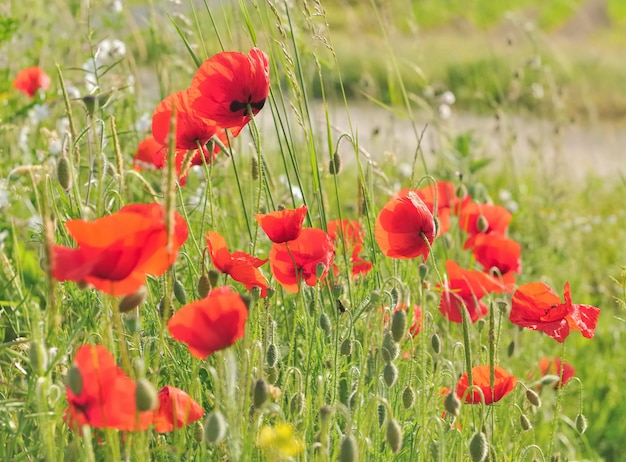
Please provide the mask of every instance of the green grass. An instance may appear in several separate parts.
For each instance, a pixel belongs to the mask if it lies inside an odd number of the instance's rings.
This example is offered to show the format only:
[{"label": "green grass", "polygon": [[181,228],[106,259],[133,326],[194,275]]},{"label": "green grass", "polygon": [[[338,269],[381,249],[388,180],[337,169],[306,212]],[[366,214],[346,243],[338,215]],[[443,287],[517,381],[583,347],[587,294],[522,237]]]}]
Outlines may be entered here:
[{"label": "green grass", "polygon": [[[385,7],[386,2],[309,2],[294,8],[262,1],[194,11],[185,6],[173,19],[200,60],[223,49],[247,51],[255,44],[270,54],[272,96],[257,118],[261,143],[257,149],[251,125],[235,142],[231,158],[221,154],[208,170],[193,171],[184,187],[168,189],[161,172],[130,173],[132,157],[143,134],[135,123],[163,97],[188,85],[196,65],[162,8],[148,5],[146,21],[132,17],[127,8],[120,18],[98,4],[88,11],[82,2],[16,5],[4,30],[13,38],[0,44],[7,57],[0,69],[8,77],[0,90],[0,178],[1,235],[0,266],[0,460],[90,460],[148,460],[277,460],[258,440],[262,426],[287,422],[305,447],[296,460],[337,460],[344,436],[354,434],[361,460],[469,460],[468,445],[476,431],[485,431],[494,460],[527,460],[556,453],[569,460],[616,460],[626,452],[622,382],[625,365],[618,348],[624,334],[626,216],[621,201],[626,188],[623,177],[572,179],[550,167],[544,148],[558,145],[558,138],[547,136],[528,148],[525,167],[520,169],[511,140],[520,135],[503,123],[500,131],[460,132],[438,116],[438,100],[426,93],[452,90],[460,107],[503,117],[521,113],[555,121],[596,113],[622,117],[619,87],[622,64],[610,54],[610,66],[589,68],[592,52],[572,59],[573,49],[552,49],[549,39],[516,28],[510,45],[501,34],[489,42],[476,31],[461,40],[444,29],[458,17],[462,2],[404,2],[405,10]],[[522,330],[508,322],[509,295],[492,296],[490,316],[466,327],[445,321],[437,310],[446,258],[468,267],[474,263],[457,229],[435,240],[423,282],[419,260],[401,261],[383,257],[372,233],[377,213],[397,188],[414,186],[427,175],[447,180],[476,197],[516,209],[508,234],[521,244],[523,271],[517,282],[546,281],[558,294],[569,280],[574,302],[598,306],[602,311],[594,340],[572,333],[563,351],[557,342],[538,332]],[[296,296],[282,290],[266,265],[261,269],[277,289],[272,299],[252,301],[244,339],[200,362],[168,334],[160,300],[171,298],[173,281],[183,283],[188,301],[199,299],[196,284],[209,260],[203,253],[206,231],[216,230],[226,237],[230,251],[251,251],[266,259],[270,245],[256,225],[253,213],[297,206],[306,201],[310,212],[304,226],[324,227],[324,223],[339,217],[359,220],[365,232],[362,256],[374,264],[365,278],[352,279],[341,251],[336,254],[339,274],[328,276],[334,286],[306,287]],[[170,201],[189,223],[190,235],[171,271],[148,281],[148,298],[139,310],[123,315],[121,330],[113,324],[115,299],[93,290],[51,280],[46,270],[45,242],[73,245],[62,223],[72,218],[94,219],[117,211],[122,205],[155,200]],[[158,437],[153,430],[129,434],[92,429],[92,436],[71,430],[65,422],[65,376],[78,346],[89,343],[105,343],[119,361],[124,344],[132,357],[144,360],[147,378],[158,388],[169,384],[186,390],[209,412],[219,409],[228,421],[227,437],[220,445],[197,442],[193,426]],[[440,417],[444,409],[441,388],[452,387],[465,368],[468,346],[474,366],[495,361],[528,385],[538,379],[537,362],[543,357],[563,357],[575,367],[577,378],[560,393],[545,385],[541,390],[542,407],[531,406],[521,385],[494,406],[462,405],[458,431]],[[69,102],[76,134],[67,152],[73,163],[74,187],[65,192],[55,176],[58,156],[49,152],[48,143],[66,110],[56,69],[85,96],[83,64],[104,38],[122,38],[128,55],[99,76],[100,92],[113,91],[110,103],[89,115],[81,99]],[[403,141],[417,149],[424,118],[436,142],[431,151],[372,153],[375,163],[363,154],[376,140],[347,123],[341,141],[334,114],[355,107],[387,106],[390,118],[401,114],[410,121]],[[397,380],[391,387],[384,380],[383,340],[386,329],[382,308],[400,301],[420,304],[426,313],[421,334],[401,340]],[[54,79],[45,101],[50,113],[37,125],[27,115],[33,103],[9,85],[18,70],[38,63]],[[515,8],[537,8],[539,25],[552,30],[573,13],[573,3],[518,1]],[[474,1],[466,13],[481,29],[496,26],[504,13],[499,2]],[[397,420],[404,436],[401,451],[392,454],[380,415]],[[254,383],[261,377],[276,388],[266,405],[251,411]],[[48,366],[38,370],[28,351],[32,341],[48,351]],[[496,140],[502,155],[486,163],[483,146]],[[342,158],[342,173],[330,175],[327,165],[336,151]],[[260,181],[252,173],[253,159],[262,157],[267,167]],[[574,423],[579,412],[588,417],[589,429],[580,435]],[[531,96],[533,83],[541,83],[547,95],[541,100]],[[270,344],[278,350],[277,365],[267,364]],[[521,431],[520,412],[529,417],[533,430]],[[407,388],[417,393],[412,407],[402,401]],[[245,293],[243,286],[221,276],[219,281]],[[119,137],[122,164],[117,160],[113,137]],[[129,74],[137,81],[134,93],[126,88]],[[349,354],[340,353],[345,339],[354,346]],[[558,98],[585,89],[581,98]],[[432,346],[434,335],[442,343],[438,352]],[[424,32],[411,26],[440,28]],[[184,304],[172,297],[175,311]]]}]

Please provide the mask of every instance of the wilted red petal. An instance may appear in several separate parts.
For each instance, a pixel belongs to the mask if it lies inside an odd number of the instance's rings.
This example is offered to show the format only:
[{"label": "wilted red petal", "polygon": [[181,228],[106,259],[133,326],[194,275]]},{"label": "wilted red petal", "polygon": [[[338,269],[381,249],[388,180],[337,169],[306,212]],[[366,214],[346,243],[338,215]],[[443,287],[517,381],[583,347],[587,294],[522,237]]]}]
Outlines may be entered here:
[{"label": "wilted red petal", "polygon": [[197,358],[204,359],[214,352],[225,348],[233,344],[244,335],[244,330],[248,312],[246,307],[238,294],[226,286],[212,290],[206,298],[186,305],[176,312],[168,322],[168,328],[172,336],[179,341],[187,344],[190,353]]},{"label": "wilted red petal", "polygon": [[269,92],[269,64],[267,55],[258,48],[253,48],[248,55],[238,52],[224,52],[216,54],[204,62],[197,71],[192,80],[191,87],[199,90],[192,103],[193,109],[203,118],[214,122],[221,127],[228,128],[241,129],[251,120],[248,111],[248,104],[251,108],[253,114],[257,114],[263,107]]},{"label": "wilted red petal", "polygon": [[196,150],[199,144],[202,146],[206,144],[211,137],[216,133],[217,127],[200,118],[191,108],[190,103],[193,98],[197,96],[197,90],[191,89],[186,89],[171,94],[158,104],[155,110],[152,120],[152,132],[156,141],[165,146],[168,146],[168,136],[170,129],[172,114],[174,110],[176,114],[176,150]]},{"label": "wilted red petal", "polygon": [[[485,404],[491,404],[500,400],[514,389],[517,382],[516,377],[511,375],[500,366],[495,366],[494,371],[495,379],[493,389],[491,386],[490,380],[491,370],[489,365],[481,365],[472,368],[472,385],[478,387],[482,392]],[[469,381],[467,371],[461,377],[457,383],[456,393],[459,398],[470,404],[478,404],[482,403],[480,392],[474,388],[466,394],[469,387]]]},{"label": "wilted red petal", "polygon": [[158,434],[173,431],[198,420],[203,416],[204,412],[201,406],[184,391],[175,387],[167,386],[161,389],[158,394],[159,402],[159,406],[154,413],[153,423]]},{"label": "wilted red petal", "polygon": [[23,70],[18,73],[13,82],[14,88],[26,94],[33,99],[39,89],[48,90],[50,83],[50,78],[41,68],[34,66],[35,67],[30,67]]},{"label": "wilted red petal", "polygon": [[593,338],[596,325],[599,317],[600,311],[597,307],[579,304],[572,304],[569,281],[564,286],[564,292],[565,304],[568,308],[568,314],[567,318],[570,329],[579,330],[584,337],[589,338]]},{"label": "wilted red petal", "polygon": [[434,241],[435,235],[434,219],[427,207],[415,192],[409,191],[405,195],[392,197],[383,208],[376,219],[375,230],[375,238],[382,252],[388,257],[404,259],[414,258],[421,255],[426,260],[430,251],[429,246]]},{"label": "wilted red petal", "polygon": [[497,234],[479,234],[475,236],[474,245],[472,251],[476,259],[483,267],[487,271],[494,267],[498,269],[502,275],[511,271],[521,274],[521,247],[519,243],[513,240]]},{"label": "wilted red petal", "polygon": [[538,330],[542,331],[559,342],[562,343],[569,334],[569,328],[567,320],[565,318],[568,314],[568,309],[566,305],[561,303],[560,299],[547,284],[540,282],[536,282],[521,285],[513,295],[509,320],[514,324],[534,330]]},{"label": "wilted red petal", "polygon": [[256,214],[255,219],[267,235],[271,241],[278,244],[294,240],[299,236],[302,229],[303,222],[307,212],[307,207],[304,205],[295,209],[285,209],[265,214]]},{"label": "wilted red petal", "polygon": [[[319,281],[323,280],[332,264],[334,256],[334,247],[330,236],[322,230],[313,228],[307,228],[302,230],[298,238],[289,242],[280,244],[274,244],[271,249],[269,258],[272,271],[274,276],[287,291],[298,292],[300,282],[304,281],[308,286],[315,286]],[[318,282],[316,274],[318,264],[322,265],[324,270]]]}]

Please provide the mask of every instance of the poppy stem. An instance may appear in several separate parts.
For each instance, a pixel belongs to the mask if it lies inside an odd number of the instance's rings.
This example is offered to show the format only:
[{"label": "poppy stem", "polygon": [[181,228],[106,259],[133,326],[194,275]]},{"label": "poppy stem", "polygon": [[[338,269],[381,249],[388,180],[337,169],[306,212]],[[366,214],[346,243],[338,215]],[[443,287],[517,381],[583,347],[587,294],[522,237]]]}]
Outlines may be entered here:
[{"label": "poppy stem", "polygon": [[117,299],[110,297],[111,301],[111,307],[113,314],[114,329],[118,338],[120,353],[122,361],[122,365],[125,373],[129,376],[131,375],[132,369],[127,345],[124,334],[123,326],[119,309],[119,303]]},{"label": "poppy stem", "polygon": [[[231,151],[230,156],[232,163],[237,186],[241,202],[244,216],[249,236],[251,242],[253,240],[253,235],[248,215],[246,207],[242,188],[240,179],[237,168],[235,159]],[[217,144],[220,145],[219,141],[216,141]]]},{"label": "poppy stem", "polygon": [[[557,392],[556,401],[549,443],[548,451],[547,453],[549,458],[553,455],[554,442],[560,416],[560,410],[563,398],[564,387],[562,385],[557,388]],[[559,384],[562,384],[564,370],[563,363],[564,365],[565,347],[565,342],[563,342],[560,356],[561,362],[561,366],[559,372]]]},{"label": "poppy stem", "polygon": [[110,116],[110,121],[111,131],[113,139],[113,144],[116,156],[116,165],[118,173],[119,179],[119,192],[121,197],[124,202],[125,198],[125,191],[124,172],[123,157],[119,142],[119,140],[114,116]]}]

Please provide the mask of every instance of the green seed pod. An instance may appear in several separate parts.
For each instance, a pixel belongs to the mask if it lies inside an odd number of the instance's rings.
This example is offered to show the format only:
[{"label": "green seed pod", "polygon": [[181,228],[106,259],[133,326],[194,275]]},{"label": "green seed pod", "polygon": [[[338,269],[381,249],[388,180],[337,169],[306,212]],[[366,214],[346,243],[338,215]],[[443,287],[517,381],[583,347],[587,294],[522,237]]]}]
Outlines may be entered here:
[{"label": "green seed pod", "polygon": [[407,315],[405,310],[400,309],[394,312],[392,318],[391,326],[391,330],[392,336],[395,342],[400,342],[406,332],[407,324]]},{"label": "green seed pod", "polygon": [[489,223],[485,216],[481,215],[480,214],[477,220],[476,225],[477,230],[481,233],[485,233],[489,228]]},{"label": "green seed pod", "polygon": [[406,386],[404,390],[403,389],[402,400],[404,408],[408,410],[409,409],[414,405],[415,399],[415,393],[412,387],[410,386]]},{"label": "green seed pod", "polygon": [[138,412],[143,412],[153,410],[156,408],[159,402],[157,392],[151,382],[144,378],[141,378],[136,381],[136,388],[135,392],[136,406]]},{"label": "green seed pod", "polygon": [[428,275],[429,269],[427,265],[423,263],[421,263],[418,267],[418,273],[421,281],[425,280]]},{"label": "green seed pod", "polygon": [[207,297],[211,289],[211,283],[208,275],[206,274],[202,274],[198,280],[197,285],[197,292],[201,299]]},{"label": "green seed pod", "polygon": [[524,414],[520,414],[520,425],[523,431],[527,431],[531,429],[532,429],[532,425],[530,421],[526,415]]},{"label": "green seed pod", "polygon": [[194,440],[199,443],[203,443],[205,435],[204,430],[203,424],[199,421],[195,421],[197,422],[194,422],[193,433]]},{"label": "green seed pod", "polygon": [[439,336],[436,333],[431,336],[431,346],[434,352],[434,353],[439,354],[441,351],[441,340]]},{"label": "green seed pod", "polygon": [[480,432],[476,432],[472,437],[469,444],[469,450],[472,462],[484,462],[488,455],[489,449],[489,445],[486,437],[484,433]]},{"label": "green seed pod", "polygon": [[455,417],[459,415],[461,404],[461,402],[457,396],[455,391],[450,391],[446,396],[444,401],[444,405],[446,412]]},{"label": "green seed pod", "polygon": [[397,420],[393,419],[389,419],[387,423],[386,430],[386,439],[392,453],[396,454],[401,450],[402,446],[403,439],[402,430]]},{"label": "green seed pod", "polygon": [[59,157],[57,164],[57,178],[60,185],[66,192],[71,188],[72,184],[72,178],[70,165],[69,160],[65,154]]},{"label": "green seed pod", "polygon": [[331,334],[331,330],[332,328],[330,319],[326,313],[322,312],[320,315],[319,320],[319,325],[322,330],[326,336],[330,336]]},{"label": "green seed pod", "polygon": [[227,423],[222,413],[218,411],[214,410],[206,417],[204,424],[204,438],[207,445],[217,445],[223,440],[226,434],[227,427]]},{"label": "green seed pod", "polygon": [[338,460],[338,462],[358,462],[358,446],[356,440],[352,434],[344,436],[342,440]]},{"label": "green seed pod", "polygon": [[393,362],[388,362],[385,366],[383,370],[383,378],[387,386],[387,387],[391,388],[396,382],[398,377],[398,370]]},{"label": "green seed pod", "polygon": [[267,365],[271,368],[276,366],[278,362],[278,349],[275,344],[271,343],[268,347],[266,353],[266,361]]},{"label": "green seed pod", "polygon": [[329,163],[329,173],[333,175],[336,175],[340,173],[342,165],[342,161],[341,157],[338,153],[334,153]]},{"label": "green seed pod", "polygon": [[207,272],[211,288],[213,288],[217,286],[220,273],[220,272],[214,269],[209,269],[208,272]]},{"label": "green seed pod", "polygon": [[541,405],[541,400],[538,394],[534,391],[530,389],[526,389],[526,397],[529,402],[534,406],[536,407],[540,407]]},{"label": "green seed pod", "polygon": [[142,285],[133,293],[127,295],[122,298],[119,303],[118,308],[120,313],[125,313],[129,312],[138,307],[145,302],[148,294],[148,290],[145,285]]},{"label": "green seed pod", "polygon": [[173,292],[176,299],[181,305],[186,305],[187,303],[187,297],[186,290],[182,282],[177,279],[175,279],[173,283]]},{"label": "green seed pod", "polygon": [[296,416],[301,414],[304,408],[305,404],[305,397],[302,392],[298,392],[291,397],[290,404],[290,411],[292,415]]},{"label": "green seed pod", "polygon": [[48,353],[43,343],[43,341],[39,342],[31,341],[30,344],[28,353],[31,366],[32,370],[38,374],[36,375],[43,376],[48,364]]},{"label": "green seed pod", "polygon": [[378,417],[379,429],[383,425],[387,417],[387,409],[385,405],[381,403],[379,403],[377,409],[378,413]]},{"label": "green seed pod", "polygon": [[269,395],[268,385],[265,379],[260,378],[256,381],[253,393],[253,400],[254,408],[259,409],[266,401]]},{"label": "green seed pod", "polygon": [[72,364],[69,368],[66,378],[66,383],[69,388],[73,394],[77,396],[81,394],[83,386],[83,378],[81,372],[76,364]]},{"label": "green seed pod", "polygon": [[585,433],[585,432],[588,427],[588,421],[586,417],[582,414],[577,414],[575,421],[575,425],[578,432],[581,434]]},{"label": "green seed pod", "polygon": [[346,338],[341,344],[340,349],[340,354],[344,356],[349,356],[352,354],[353,348],[353,343],[351,339],[350,338]]},{"label": "green seed pod", "polygon": [[399,353],[399,345],[395,342],[391,333],[387,331],[383,338],[381,352],[384,361],[388,363],[396,359]]}]

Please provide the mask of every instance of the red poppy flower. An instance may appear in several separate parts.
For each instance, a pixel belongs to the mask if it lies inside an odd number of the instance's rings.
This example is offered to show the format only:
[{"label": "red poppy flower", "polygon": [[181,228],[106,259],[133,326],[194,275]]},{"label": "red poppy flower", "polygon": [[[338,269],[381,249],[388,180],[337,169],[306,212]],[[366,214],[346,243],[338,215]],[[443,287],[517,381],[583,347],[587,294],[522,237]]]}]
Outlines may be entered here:
[{"label": "red poppy flower", "polygon": [[176,116],[176,150],[196,150],[199,144],[203,146],[216,134],[217,128],[215,124],[212,124],[201,118],[191,108],[190,103],[195,94],[197,96],[197,90],[193,89],[187,89],[171,94],[158,104],[155,110],[152,120],[152,132],[156,141],[165,146],[168,146],[168,136],[170,128],[172,115],[172,111],[175,110]]},{"label": "red poppy flower", "polygon": [[479,234],[475,236],[472,251],[475,258],[487,272],[493,267],[497,268],[501,275],[511,272],[521,273],[521,247],[519,243],[513,240],[497,234]]},{"label": "red poppy flower", "polygon": [[111,215],[89,222],[82,220],[71,220],[65,223],[67,230],[77,243],[79,248],[69,248],[55,245],[52,250],[52,274],[55,279],[62,281],[86,282],[106,293],[116,296],[129,294],[134,292],[145,283],[147,275],[160,276],[174,263],[179,249],[188,237],[187,224],[179,214],[175,212],[175,223],[174,234],[168,247],[167,233],[164,208],[159,203],[128,205]]},{"label": "red poppy flower", "polygon": [[442,296],[440,302],[439,309],[443,316],[455,323],[462,323],[461,309],[466,308],[470,316],[471,321],[474,322],[487,314],[488,310],[487,306],[479,300],[488,293],[499,293],[503,291],[504,287],[500,282],[488,275],[480,271],[463,269],[453,260],[446,261],[447,283],[442,289]]},{"label": "red poppy flower", "polygon": [[327,223],[328,234],[336,243],[341,242],[346,251],[350,253],[350,263],[352,267],[352,272],[354,276],[368,273],[372,267],[372,263],[359,258],[359,254],[362,250],[363,246],[363,232],[360,223],[356,220],[338,219],[332,220]]},{"label": "red poppy flower", "polygon": [[[499,401],[513,390],[517,382],[516,377],[511,375],[500,366],[495,366],[494,370],[495,376],[494,387],[492,388],[490,382],[490,365],[481,365],[472,368],[472,376],[473,380],[472,385],[480,389],[484,398],[484,403],[488,405]],[[467,403],[474,404],[478,404],[482,403],[481,394],[477,389],[473,388],[466,394],[469,387],[468,375],[466,371],[457,382],[456,393],[459,398]]]},{"label": "red poppy flower", "polygon": [[215,55],[204,62],[197,71],[192,80],[191,87],[198,90],[191,105],[200,117],[214,122],[221,127],[241,130],[251,119],[248,106],[252,109],[252,114],[256,114],[263,108],[269,92],[269,67],[268,56],[258,48],[253,48],[248,55],[238,52],[223,52]]},{"label": "red poppy flower", "polygon": [[69,406],[65,418],[72,429],[79,429],[83,424],[98,428],[110,428],[125,431],[143,430],[149,427],[152,419],[152,412],[143,412],[137,415],[135,397],[136,382],[129,378],[124,373],[115,363],[113,356],[101,345],[83,345],[78,350],[73,363],[79,370],[82,381],[82,386],[79,394],[74,394],[69,385],[65,387]]},{"label": "red poppy flower", "polygon": [[[479,204],[474,202],[470,202],[462,206],[459,215],[459,226],[470,235],[464,246],[465,249],[473,248],[477,234],[495,234],[504,236],[512,217],[511,213],[503,207],[489,204]],[[479,225],[479,221],[484,221],[484,229]]]},{"label": "red poppy flower", "polygon": [[278,244],[294,240],[300,235],[302,228],[303,222],[307,212],[307,205],[294,209],[285,209],[265,214],[255,214],[256,220],[272,242]]},{"label": "red poppy flower", "polygon": [[[307,228],[302,230],[298,238],[286,243],[274,244],[270,251],[270,265],[275,278],[287,291],[295,293],[299,291],[299,285],[302,280],[309,286],[314,286],[325,278],[329,268],[332,264],[334,256],[334,247],[330,236],[322,230],[313,228]],[[319,280],[317,276],[317,267],[320,263],[324,269]]]},{"label": "red poppy flower", "polygon": [[375,230],[375,238],[382,252],[388,257],[404,259],[409,259],[422,255],[426,261],[430,250],[426,240],[431,244],[435,237],[435,228],[433,216],[424,203],[415,192],[409,190],[406,194],[393,196],[383,208],[376,219]]},{"label": "red poppy flower", "polygon": [[542,358],[539,362],[539,367],[542,376],[549,375],[547,374],[554,375],[561,377],[562,373],[562,378],[554,384],[554,388],[556,389],[566,384],[571,378],[575,376],[575,371],[572,365],[566,362],[562,362],[561,358],[556,358],[552,359],[546,358]]},{"label": "red poppy flower", "polygon": [[247,309],[239,294],[225,286],[212,290],[206,298],[186,305],[176,312],[168,322],[168,328],[172,336],[177,340],[186,344],[191,354],[200,359],[204,359],[216,351],[223,349],[233,344],[244,335],[245,324],[248,314]]},{"label": "red poppy flower", "polygon": [[570,330],[580,330],[583,336],[587,338],[593,338],[599,314],[599,309],[588,305],[572,304],[569,283],[565,283],[565,303],[561,303],[559,296],[546,284],[541,282],[536,282],[521,285],[513,295],[509,320],[514,324],[534,330],[542,331],[562,344],[569,334]]},{"label": "red poppy flower", "polygon": [[40,68],[35,66],[36,67],[30,67],[23,70],[18,73],[13,82],[14,88],[26,94],[32,99],[40,89],[47,90],[51,81],[49,76]]},{"label": "red poppy flower", "polygon": [[257,268],[267,262],[267,259],[263,260],[243,252],[239,252],[229,253],[225,239],[217,232],[209,231],[206,236],[208,246],[212,262],[218,270],[229,275],[234,280],[242,283],[249,291],[253,287],[257,287],[261,289],[260,297],[263,298],[267,295],[268,284],[266,279]]},{"label": "red poppy flower", "polygon": [[170,432],[183,427],[198,420],[203,416],[204,412],[201,406],[195,401],[184,391],[172,386],[165,386],[158,392],[159,406],[154,413],[153,422],[157,433],[161,433]]}]

